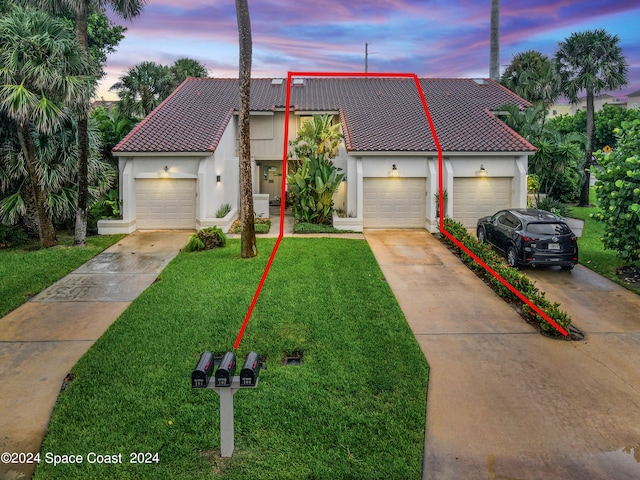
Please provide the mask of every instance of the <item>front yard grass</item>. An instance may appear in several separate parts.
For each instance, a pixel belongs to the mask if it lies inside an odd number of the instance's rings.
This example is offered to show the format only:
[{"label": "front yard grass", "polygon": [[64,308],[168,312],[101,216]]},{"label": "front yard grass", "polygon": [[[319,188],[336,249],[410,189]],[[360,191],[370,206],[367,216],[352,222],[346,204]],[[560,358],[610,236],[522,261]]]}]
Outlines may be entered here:
[{"label": "front yard grass", "polygon": [[73,247],[73,235],[57,232],[59,245],[48,249],[39,249],[35,243],[26,246],[7,249],[0,249],[0,311],[0,317],[5,315],[45,288],[75,269],[122,238],[122,235],[100,236],[87,237],[86,247]]},{"label": "front yard grass", "polygon": [[[590,216],[600,209],[595,206],[589,207],[571,207],[571,216],[584,221],[584,228],[581,236],[578,240],[579,252],[579,262],[588,268],[621,285],[639,294],[640,290],[631,286],[618,278],[617,272],[621,267],[625,266],[625,262],[617,256],[617,252],[610,250],[605,250],[603,244],[600,239],[604,236],[604,225]],[[592,187],[590,194],[590,201],[592,205],[596,204],[595,192]]]},{"label": "front yard grass", "polygon": [[[249,260],[239,260],[239,240],[231,239],[225,249],[179,254],[160,275],[159,281],[143,292],[73,368],[76,378],[59,396],[41,452],[122,454],[123,464],[50,465],[40,462],[35,479],[73,478],[166,479],[346,479],[419,478],[423,454],[428,365],[365,240],[284,238],[238,352],[239,363],[253,349],[267,360],[256,389],[242,390],[235,395],[235,450],[232,459],[219,458],[219,399],[213,390],[191,390],[189,377],[203,350],[221,353],[232,347],[276,239],[258,239],[259,257]],[[130,452],[158,453],[158,462],[144,465],[128,463]],[[303,352],[302,365],[281,366],[282,357],[294,351]]]}]

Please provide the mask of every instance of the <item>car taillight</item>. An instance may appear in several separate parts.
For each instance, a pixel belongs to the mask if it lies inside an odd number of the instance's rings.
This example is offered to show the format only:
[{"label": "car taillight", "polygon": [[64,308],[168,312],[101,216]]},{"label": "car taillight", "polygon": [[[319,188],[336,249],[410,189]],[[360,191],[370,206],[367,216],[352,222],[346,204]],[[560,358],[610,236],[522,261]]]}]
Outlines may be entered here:
[{"label": "car taillight", "polygon": [[527,236],[523,235],[522,238],[524,242],[532,242],[538,240],[537,238]]}]

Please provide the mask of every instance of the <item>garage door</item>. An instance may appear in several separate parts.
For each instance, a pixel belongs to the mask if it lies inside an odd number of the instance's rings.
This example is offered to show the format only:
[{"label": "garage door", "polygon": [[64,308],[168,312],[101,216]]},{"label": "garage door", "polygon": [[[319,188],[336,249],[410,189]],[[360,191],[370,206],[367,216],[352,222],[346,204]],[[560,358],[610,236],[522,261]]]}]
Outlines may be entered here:
[{"label": "garage door", "polygon": [[196,179],[136,179],[136,216],[138,229],[195,229],[196,217]]},{"label": "garage door", "polygon": [[467,228],[475,228],[477,221],[480,217],[490,215],[501,209],[510,208],[512,195],[511,178],[454,178],[453,184],[453,218],[458,221],[462,222]]},{"label": "garage door", "polygon": [[365,228],[425,228],[425,218],[426,178],[365,178],[363,191],[364,201],[364,213],[363,224]]}]

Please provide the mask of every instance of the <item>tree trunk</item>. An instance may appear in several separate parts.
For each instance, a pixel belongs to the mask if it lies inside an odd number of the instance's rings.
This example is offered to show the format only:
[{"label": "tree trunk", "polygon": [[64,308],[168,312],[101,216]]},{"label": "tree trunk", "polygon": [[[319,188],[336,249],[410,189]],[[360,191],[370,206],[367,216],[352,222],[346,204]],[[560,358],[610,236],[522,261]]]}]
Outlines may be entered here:
[{"label": "tree trunk", "polygon": [[590,204],[589,198],[590,186],[590,168],[593,162],[593,150],[594,118],[594,94],[593,90],[587,89],[587,96],[586,119],[586,139],[585,158],[583,168],[583,181],[581,188],[579,203],[579,206],[586,207]]},{"label": "tree trunk", "polygon": [[[74,244],[79,245],[84,245],[86,241],[88,198],[89,196],[88,187],[88,115],[89,107],[87,98],[83,105],[78,105],[78,158],[77,181],[77,202],[75,228]],[[76,12],[76,38],[88,61],[89,59],[88,43],[87,20],[87,2],[85,1],[80,3]]]},{"label": "tree trunk", "polygon": [[31,186],[35,199],[35,209],[38,220],[38,234],[42,248],[47,248],[57,244],[53,223],[51,218],[46,209],[46,193],[41,184],[37,166],[37,157],[34,145],[28,130],[28,126],[22,125],[18,125],[18,136],[23,153],[25,157]]},{"label": "tree trunk", "polygon": [[251,27],[247,0],[236,0],[236,8],[239,38],[239,89],[240,93],[239,130],[240,197],[240,219],[242,227],[241,240],[241,258],[247,258],[255,257],[257,253],[254,218],[250,145],[250,92],[252,49]]},{"label": "tree trunk", "polygon": [[500,4],[500,0],[491,0],[491,20],[490,43],[490,78],[497,82],[500,80]]}]

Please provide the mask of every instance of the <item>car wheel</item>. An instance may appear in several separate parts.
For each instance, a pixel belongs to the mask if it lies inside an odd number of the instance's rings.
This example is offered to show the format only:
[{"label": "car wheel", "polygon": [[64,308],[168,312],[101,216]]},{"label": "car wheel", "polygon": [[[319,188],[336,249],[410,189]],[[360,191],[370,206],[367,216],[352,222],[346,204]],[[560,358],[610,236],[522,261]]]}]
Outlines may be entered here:
[{"label": "car wheel", "polygon": [[506,257],[508,265],[512,267],[516,267],[517,265],[517,254],[516,250],[513,246],[509,246],[507,250],[507,255]]},{"label": "car wheel", "polygon": [[566,266],[561,266],[561,269],[567,271],[571,271],[574,267],[574,265],[564,265]]},{"label": "car wheel", "polygon": [[485,243],[486,242],[485,231],[483,227],[480,227],[477,232],[477,238],[481,243]]}]

